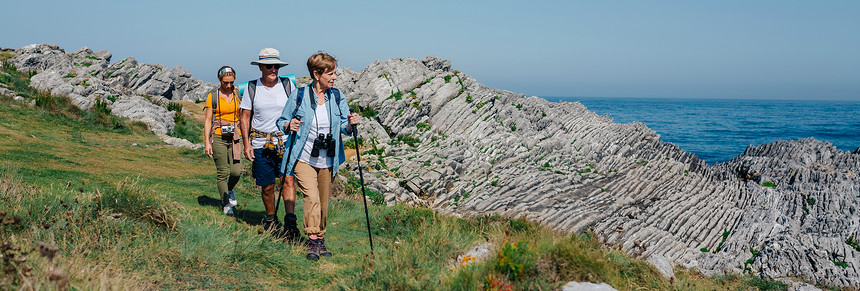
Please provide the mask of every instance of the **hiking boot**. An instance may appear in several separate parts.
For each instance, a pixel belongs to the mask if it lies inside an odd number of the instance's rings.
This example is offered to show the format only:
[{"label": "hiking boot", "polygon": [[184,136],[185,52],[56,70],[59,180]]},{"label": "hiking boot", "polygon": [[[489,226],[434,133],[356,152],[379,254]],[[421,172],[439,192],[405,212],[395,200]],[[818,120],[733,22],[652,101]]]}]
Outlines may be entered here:
[{"label": "hiking boot", "polygon": [[228,201],[230,205],[234,207],[238,205],[238,201],[237,201],[233,190],[230,190],[228,193]]},{"label": "hiking boot", "polygon": [[296,215],[292,213],[285,214],[284,223],[284,232],[285,238],[289,240],[296,241],[301,238],[301,233],[297,227],[297,219]]},{"label": "hiking boot", "polygon": [[232,205],[228,204],[223,207],[223,211],[225,215],[232,215],[234,214],[233,207]]},{"label": "hiking boot", "polygon": [[320,239],[309,239],[307,243],[306,258],[310,260],[316,261],[319,260],[319,249]]},{"label": "hiking boot", "polygon": [[266,220],[265,218],[262,223],[264,230],[271,232],[273,236],[279,237],[282,231],[282,227],[281,224],[278,219]]},{"label": "hiking boot", "polygon": [[326,245],[325,247],[325,242],[323,237],[319,237],[318,240],[319,255],[321,256],[330,257],[332,256],[332,253],[328,251]]}]

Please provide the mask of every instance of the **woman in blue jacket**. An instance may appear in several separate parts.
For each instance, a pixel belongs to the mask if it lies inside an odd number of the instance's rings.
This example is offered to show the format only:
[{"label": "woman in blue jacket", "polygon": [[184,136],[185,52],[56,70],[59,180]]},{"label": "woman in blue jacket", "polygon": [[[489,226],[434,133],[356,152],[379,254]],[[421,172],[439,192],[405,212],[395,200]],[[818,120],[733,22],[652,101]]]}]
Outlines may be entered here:
[{"label": "woman in blue jacket", "polygon": [[277,127],[285,133],[295,132],[295,143],[287,159],[282,159],[281,173],[294,176],[299,189],[304,194],[303,205],[303,218],[304,230],[310,239],[307,245],[307,259],[318,260],[320,256],[332,256],[325,244],[324,237],[326,230],[327,210],[331,192],[331,184],[339,166],[345,161],[343,145],[341,134],[352,135],[352,126],[360,123],[358,114],[350,113],[345,96],[333,86],[337,77],[336,72],[337,60],[325,53],[319,52],[309,58],[307,63],[308,71],[314,82],[306,86],[292,92],[277,123]]}]

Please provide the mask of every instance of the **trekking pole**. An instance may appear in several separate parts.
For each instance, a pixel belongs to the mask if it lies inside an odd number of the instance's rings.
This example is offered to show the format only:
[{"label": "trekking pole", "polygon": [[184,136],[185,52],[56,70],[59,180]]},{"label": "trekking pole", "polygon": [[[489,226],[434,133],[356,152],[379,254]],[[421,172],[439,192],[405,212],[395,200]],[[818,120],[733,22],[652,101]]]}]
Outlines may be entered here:
[{"label": "trekking pole", "polygon": [[[275,197],[276,201],[275,214],[277,219],[280,202],[283,198],[284,188],[286,188],[284,184],[285,184],[285,180],[287,171],[285,168],[283,175],[284,174],[281,178],[281,188],[279,192],[279,197]],[[291,131],[290,134],[291,135],[290,140],[290,145],[289,150],[286,154],[287,161],[286,165],[290,165],[289,164],[290,155],[293,149],[293,145],[295,140],[296,132]],[[286,213],[285,216],[286,218]]]},{"label": "trekking pole", "polygon": [[352,125],[353,129],[354,138],[356,149],[356,154],[360,178],[362,193],[362,199],[364,202],[364,206],[366,217],[366,222],[368,233],[370,245],[371,253],[371,258],[374,255],[372,237],[370,226],[369,215],[365,192],[365,184],[363,178],[363,173],[360,162],[359,137],[357,130],[357,125],[354,124]]}]

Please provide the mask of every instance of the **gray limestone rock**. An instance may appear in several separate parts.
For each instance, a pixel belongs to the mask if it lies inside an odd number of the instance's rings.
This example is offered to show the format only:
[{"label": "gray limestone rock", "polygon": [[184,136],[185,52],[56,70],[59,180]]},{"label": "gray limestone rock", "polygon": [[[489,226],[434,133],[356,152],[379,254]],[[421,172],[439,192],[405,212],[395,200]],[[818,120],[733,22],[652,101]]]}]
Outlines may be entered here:
[{"label": "gray limestone rock", "polygon": [[448,60],[444,60],[434,56],[430,55],[426,57],[420,61],[431,70],[438,71],[448,72],[451,68],[451,62]]},{"label": "gray limestone rock", "polygon": [[199,149],[203,147],[203,145],[201,144],[194,144],[184,139],[169,136],[162,134],[157,135],[167,144],[171,146],[188,148],[189,149]]},{"label": "gray limestone rock", "polygon": [[[172,116],[164,107],[168,102],[179,100],[193,101],[205,98],[206,93],[216,88],[218,84],[208,83],[192,78],[190,72],[179,66],[169,70],[166,66],[139,63],[132,58],[127,58],[115,63],[110,63],[112,54],[106,51],[95,52],[85,47],[72,53],[67,53],[56,45],[42,44],[33,44],[15,51],[16,56],[9,60],[21,71],[34,71],[39,73],[31,77],[31,86],[39,90],[48,91],[56,95],[64,95],[69,97],[75,105],[83,109],[90,109],[98,98],[107,102],[115,115],[145,122],[153,132],[161,134],[169,132],[174,126]],[[145,95],[145,98],[133,95]]]},{"label": "gray limestone rock", "polygon": [[618,290],[605,283],[601,283],[579,282],[575,282],[571,281],[564,285],[561,290],[566,291],[616,291]]},{"label": "gray limestone rock", "polygon": [[653,254],[645,261],[654,266],[666,279],[674,278],[674,273],[672,264],[663,256],[659,254]]},{"label": "gray limestone rock", "polygon": [[66,55],[65,51],[55,44],[32,44],[17,50],[17,55],[9,60],[18,70],[27,72],[32,71],[40,72],[49,70],[64,74],[73,72],[75,69],[70,58]]},{"label": "gray limestone rock", "polygon": [[132,95],[134,96],[121,96],[111,105],[112,113],[116,115],[129,118],[133,120],[140,120],[147,124],[151,130],[157,134],[165,134],[171,131],[175,124],[173,120],[174,112],[168,111],[163,107],[154,104],[145,98],[140,96]]},{"label": "gray limestone rock", "polygon": [[[591,228],[607,244],[616,244],[632,255],[648,257],[658,253],[671,262],[697,268],[710,275],[749,270],[768,278],[796,276],[816,283],[860,287],[860,277],[857,270],[858,253],[844,242],[851,235],[860,236],[858,213],[860,155],[839,151],[828,144],[810,139],[754,146],[733,161],[712,167],[671,143],[662,142],[657,134],[641,123],[617,124],[608,116],[598,116],[579,103],[559,103],[485,87],[463,72],[441,72],[429,69],[424,62],[406,58],[374,62],[356,78],[349,77],[344,90],[350,100],[365,108],[371,107],[379,113],[373,121],[363,121],[363,127],[375,127],[374,121],[391,137],[383,156],[368,157],[366,165],[383,163],[392,171],[367,180],[367,184],[397,202],[402,192],[428,202],[435,210],[456,215],[496,213],[509,217],[526,217],[558,229],[573,232]],[[761,186],[766,180],[775,183],[775,188]],[[843,259],[848,268],[835,265]]]}]

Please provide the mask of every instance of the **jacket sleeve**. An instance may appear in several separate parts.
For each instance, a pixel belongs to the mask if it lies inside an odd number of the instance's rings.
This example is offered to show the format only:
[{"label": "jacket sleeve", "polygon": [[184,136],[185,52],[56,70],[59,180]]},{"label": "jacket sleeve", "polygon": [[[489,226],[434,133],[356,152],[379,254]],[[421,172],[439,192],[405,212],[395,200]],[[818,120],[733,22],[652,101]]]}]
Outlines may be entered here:
[{"label": "jacket sleeve", "polygon": [[288,98],[281,115],[276,122],[276,125],[279,131],[283,133],[288,133],[284,128],[284,124],[288,124],[291,119],[293,119],[293,113],[296,108],[296,103],[297,98],[300,98],[304,96],[298,96],[298,90],[293,90]]},{"label": "jacket sleeve", "polygon": [[349,126],[348,118],[347,115],[351,113],[350,109],[348,105],[348,99],[346,95],[341,90],[341,101],[339,105],[341,114],[340,118],[341,120],[341,133],[348,136],[351,136],[351,129],[348,133],[347,129]]}]

